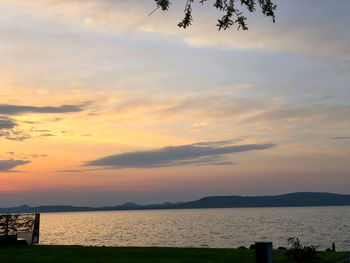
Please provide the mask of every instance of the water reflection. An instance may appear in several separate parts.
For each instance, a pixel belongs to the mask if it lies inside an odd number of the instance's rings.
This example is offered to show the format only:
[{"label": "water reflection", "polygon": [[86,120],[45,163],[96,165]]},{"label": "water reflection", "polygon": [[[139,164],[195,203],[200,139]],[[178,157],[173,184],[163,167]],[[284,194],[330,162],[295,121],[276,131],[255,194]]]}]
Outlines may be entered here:
[{"label": "water reflection", "polygon": [[41,225],[41,244],[69,244],[105,246],[158,246],[181,247],[213,247],[228,248],[242,246],[248,246],[256,241],[273,241],[275,246],[287,246],[287,238],[297,236],[306,244],[319,245],[321,250],[331,246],[332,242],[336,243],[338,250],[350,250],[350,207],[302,207],[300,208],[254,208],[208,209],[167,210],[95,212],[63,213],[42,214]]}]

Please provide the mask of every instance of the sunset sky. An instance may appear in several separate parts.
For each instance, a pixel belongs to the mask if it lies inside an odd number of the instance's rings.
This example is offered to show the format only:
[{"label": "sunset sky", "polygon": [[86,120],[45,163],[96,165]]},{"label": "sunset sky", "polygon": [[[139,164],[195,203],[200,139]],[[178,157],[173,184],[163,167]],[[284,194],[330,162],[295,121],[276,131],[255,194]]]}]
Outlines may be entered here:
[{"label": "sunset sky", "polygon": [[216,25],[218,13],[211,7],[212,3],[194,8],[194,22],[192,27],[186,30],[178,28],[177,24],[183,15],[184,1],[174,1],[168,13],[159,11],[147,16],[155,7],[154,0],[0,0],[0,206],[60,204],[101,206],[122,204],[131,201],[139,204],[191,200],[210,195],[251,195],[274,194],[299,191],[323,191],[350,194],[350,4],[348,0],[277,0],[276,23],[258,13],[248,15],[249,31],[218,31]]}]

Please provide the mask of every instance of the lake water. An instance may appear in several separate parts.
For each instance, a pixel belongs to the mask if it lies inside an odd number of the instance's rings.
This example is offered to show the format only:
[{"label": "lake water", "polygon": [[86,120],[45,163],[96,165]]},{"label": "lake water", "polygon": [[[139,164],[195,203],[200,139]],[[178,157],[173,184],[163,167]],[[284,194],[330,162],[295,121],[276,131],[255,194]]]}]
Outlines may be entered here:
[{"label": "lake water", "polygon": [[41,215],[40,244],[73,244],[91,246],[147,246],[233,248],[243,245],[247,247],[256,241],[272,241],[275,248],[279,246],[287,246],[287,237],[298,237],[303,243],[311,245],[320,245],[320,249],[331,247],[332,241],[336,243],[337,250],[350,250],[350,207],[301,207],[297,208],[246,208],[212,209],[164,210],[130,211],[57,213],[47,213]]}]

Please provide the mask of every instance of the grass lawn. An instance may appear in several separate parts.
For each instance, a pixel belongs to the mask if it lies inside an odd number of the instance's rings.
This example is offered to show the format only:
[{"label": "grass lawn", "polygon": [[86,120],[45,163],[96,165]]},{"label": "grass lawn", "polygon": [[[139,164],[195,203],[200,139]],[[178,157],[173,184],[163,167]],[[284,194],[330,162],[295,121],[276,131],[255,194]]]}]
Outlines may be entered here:
[{"label": "grass lawn", "polygon": [[[246,249],[220,249],[198,248],[160,248],[154,247],[144,248],[122,247],[93,247],[71,246],[47,246],[41,245],[39,246],[4,246],[0,247],[0,263],[15,263],[19,262],[28,263],[34,262],[57,263],[73,262],[77,263],[82,262],[86,263],[93,262],[105,262],[110,263],[114,262],[127,263],[155,263],[160,262],[175,263],[207,263],[211,262],[216,263],[234,262],[255,263],[255,251]],[[319,252],[320,259],[314,262],[329,262],[327,260],[336,260],[345,257],[350,257],[350,252],[333,253],[331,252]],[[284,255],[286,251],[274,250],[274,263],[290,262]]]}]

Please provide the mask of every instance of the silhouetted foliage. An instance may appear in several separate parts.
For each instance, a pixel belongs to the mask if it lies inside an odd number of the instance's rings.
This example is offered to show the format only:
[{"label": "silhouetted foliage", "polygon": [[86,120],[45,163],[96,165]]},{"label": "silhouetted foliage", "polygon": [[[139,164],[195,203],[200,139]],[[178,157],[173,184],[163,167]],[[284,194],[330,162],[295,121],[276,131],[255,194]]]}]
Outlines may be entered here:
[{"label": "silhouetted foliage", "polygon": [[[246,22],[247,18],[237,7],[238,6],[245,8],[250,12],[256,11],[256,6],[259,6],[263,14],[268,17],[271,17],[273,22],[275,22],[275,11],[277,6],[270,0],[213,0],[213,7],[222,12],[223,16],[219,19],[217,25],[219,30],[223,29],[225,30],[229,28],[234,25],[237,25],[237,29],[248,30],[248,27]],[[178,26],[184,29],[191,25],[193,20],[192,13],[192,6],[195,0],[186,0],[184,12],[185,14],[182,20],[178,24]],[[171,4],[171,0],[155,0],[157,6],[156,10],[159,9],[166,11],[168,10]],[[209,0],[197,0],[201,4],[205,4]]]},{"label": "silhouetted foliage", "polygon": [[288,238],[288,242],[291,246],[291,247],[287,249],[286,255],[287,255],[289,259],[296,261],[308,261],[308,262],[316,258],[316,250],[318,246],[306,246],[302,245],[299,239],[294,237],[290,237],[292,238]]}]

